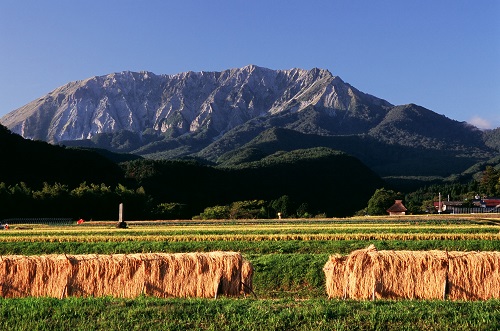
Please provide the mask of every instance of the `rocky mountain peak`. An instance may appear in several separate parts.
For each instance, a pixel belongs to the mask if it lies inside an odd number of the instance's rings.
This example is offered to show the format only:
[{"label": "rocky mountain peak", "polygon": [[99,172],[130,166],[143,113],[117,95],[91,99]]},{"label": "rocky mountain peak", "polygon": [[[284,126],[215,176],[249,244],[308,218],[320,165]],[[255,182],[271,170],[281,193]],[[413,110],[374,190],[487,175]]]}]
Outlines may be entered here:
[{"label": "rocky mountain peak", "polygon": [[173,75],[159,75],[146,71],[137,72],[125,71],[69,83],[26,105],[4,116],[0,121],[13,131],[27,138],[56,142],[64,140],[90,139],[98,134],[127,130],[141,133],[146,131],[173,137],[202,130],[209,130],[215,138],[255,117],[277,114],[287,111],[296,112],[312,105],[331,114],[341,111],[353,110],[361,104],[368,109],[375,103],[378,112],[391,105],[385,101],[358,91],[324,69],[315,68],[311,69],[272,70],[251,64],[242,68],[229,69],[221,72],[186,72]]}]

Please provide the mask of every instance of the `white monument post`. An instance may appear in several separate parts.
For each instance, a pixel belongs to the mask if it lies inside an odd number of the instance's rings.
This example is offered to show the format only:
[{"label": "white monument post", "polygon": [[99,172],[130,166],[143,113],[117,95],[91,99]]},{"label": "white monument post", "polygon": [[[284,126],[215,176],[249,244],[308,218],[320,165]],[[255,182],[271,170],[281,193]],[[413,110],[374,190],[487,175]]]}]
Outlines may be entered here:
[{"label": "white monument post", "polygon": [[120,203],[119,206],[119,223],[122,223],[123,221],[123,203]]}]

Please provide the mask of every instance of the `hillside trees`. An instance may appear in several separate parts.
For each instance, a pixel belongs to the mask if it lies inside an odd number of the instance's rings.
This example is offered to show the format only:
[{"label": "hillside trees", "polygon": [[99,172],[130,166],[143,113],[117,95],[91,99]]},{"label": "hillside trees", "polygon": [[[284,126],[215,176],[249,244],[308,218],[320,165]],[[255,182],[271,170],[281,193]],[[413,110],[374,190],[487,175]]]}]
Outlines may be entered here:
[{"label": "hillside trees", "polygon": [[237,201],[230,204],[229,205],[208,207],[199,215],[195,218],[208,219],[246,219],[269,218],[297,218],[295,217],[304,218],[312,217],[308,211],[308,207],[307,203],[296,204],[286,194],[277,199],[267,202],[263,200],[253,200]]},{"label": "hillside trees", "polygon": [[500,171],[496,169],[492,166],[487,166],[483,172],[479,184],[480,189],[482,194],[488,196],[495,196],[500,195]]},{"label": "hillside trees", "polygon": [[275,210],[270,212],[268,217],[275,217],[278,209],[284,214],[306,216],[312,214],[325,213],[330,216],[348,216],[364,206],[375,189],[383,184],[382,180],[357,159],[346,154],[326,148],[313,148],[288,152],[280,151],[257,161],[241,164],[237,166],[217,167],[201,164],[192,160],[174,161],[136,160],[122,165],[128,182],[141,186],[153,197],[155,205],[174,202],[186,205],[193,216],[203,212],[207,206],[229,206],[236,201],[257,201],[261,200],[269,202],[281,199],[286,195],[293,204],[289,208],[286,202],[276,202]]},{"label": "hillside trees", "polygon": [[75,187],[83,182],[106,183],[110,185],[116,185],[123,177],[123,170],[115,162],[95,151],[51,145],[45,142],[29,140],[11,132],[0,124],[0,153],[2,160],[0,175],[0,181],[13,187],[22,183],[32,188],[37,187],[42,187],[44,182],[53,183]]},{"label": "hillside trees", "polygon": [[164,220],[183,219],[188,219],[192,216],[189,212],[189,207],[185,204],[177,203],[173,202],[169,203],[170,202],[165,202],[157,205],[153,208],[151,217],[154,219]]},{"label": "hillside trees", "polygon": [[210,219],[229,219],[230,206],[222,206],[216,205],[218,206],[209,207],[205,208],[203,212],[197,217],[205,220]]},{"label": "hillside trees", "polygon": [[6,215],[13,215],[20,207],[29,205],[32,200],[32,190],[26,184],[22,182],[18,184],[11,186],[6,185],[6,183],[2,182],[0,184],[0,219],[8,216]]},{"label": "hillside trees", "polygon": [[203,212],[194,218],[207,219],[247,219],[270,218],[297,218],[307,218],[311,216],[307,209],[308,208],[307,203],[298,204],[291,201],[289,197],[285,195],[277,199],[267,202],[263,200],[253,200],[237,201],[230,204],[222,206],[220,205],[205,208]]},{"label": "hillside trees", "polygon": [[[114,187],[102,183],[98,184],[84,182],[72,189],[67,185],[59,183],[50,184],[45,182],[41,188],[33,189],[23,183],[8,186],[1,181],[0,186],[0,220],[12,218],[67,218],[91,220],[113,220],[117,218],[118,205],[124,202],[125,212],[125,219],[130,220],[155,219],[188,219],[194,216],[192,208],[186,204],[171,202],[160,203],[155,205],[153,197],[147,194],[143,187],[132,189],[120,184]],[[276,212],[282,212],[282,217],[308,217],[307,204],[303,203],[299,205],[291,201],[288,196],[283,196],[278,199],[267,202],[263,200],[248,200],[236,201],[226,205],[218,205],[206,208],[197,218],[206,219],[250,219],[276,217]]]},{"label": "hillside trees", "polygon": [[33,189],[22,183],[8,186],[4,183],[0,183],[0,219],[15,218],[59,218],[63,217],[101,220],[99,219],[112,220],[117,218],[118,203],[124,203],[126,210],[125,215],[127,219],[140,219],[147,215],[150,208],[149,199],[143,188],[130,189],[120,184],[113,188],[104,184],[88,184],[84,182],[75,188],[71,189],[67,185],[59,183],[50,184],[45,182],[40,189]]},{"label": "hillside trees", "polygon": [[115,219],[117,214],[117,205],[122,201],[125,205],[127,219],[175,218],[190,218],[204,211],[207,206],[231,206],[231,217],[255,216],[275,217],[278,211],[285,217],[324,214],[328,216],[349,216],[364,206],[374,190],[384,184],[378,176],[355,157],[329,148],[309,148],[290,151],[282,150],[253,154],[252,161],[224,166],[198,162],[194,159],[178,160],[155,160],[141,159],[116,163],[127,158],[107,153],[51,145],[47,143],[27,140],[0,126],[0,146],[6,161],[0,174],[0,183],[5,182],[0,188],[0,219],[12,217],[71,217],[89,219]]},{"label": "hillside trees", "polygon": [[483,134],[486,145],[497,150],[498,151],[500,151],[500,128],[495,128],[497,129],[483,131]]}]

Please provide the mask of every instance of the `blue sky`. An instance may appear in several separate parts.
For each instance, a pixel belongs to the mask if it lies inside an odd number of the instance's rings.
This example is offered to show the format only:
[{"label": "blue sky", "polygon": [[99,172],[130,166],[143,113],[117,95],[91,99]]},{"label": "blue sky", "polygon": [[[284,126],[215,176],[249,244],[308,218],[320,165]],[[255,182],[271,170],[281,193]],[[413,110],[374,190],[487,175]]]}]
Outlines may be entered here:
[{"label": "blue sky", "polygon": [[126,70],[136,71],[145,70],[160,74],[174,74],[185,71],[218,71],[253,64],[273,69],[310,68],[325,68],[360,90],[397,104],[415,103],[456,120],[470,122],[484,128],[500,127],[500,0],[428,0],[412,1],[390,0],[332,0],[328,1],[262,0],[243,1],[239,0],[180,0],[176,1],[158,0],[141,1],[121,0],[1,0],[0,5],[0,117],[68,82]]}]

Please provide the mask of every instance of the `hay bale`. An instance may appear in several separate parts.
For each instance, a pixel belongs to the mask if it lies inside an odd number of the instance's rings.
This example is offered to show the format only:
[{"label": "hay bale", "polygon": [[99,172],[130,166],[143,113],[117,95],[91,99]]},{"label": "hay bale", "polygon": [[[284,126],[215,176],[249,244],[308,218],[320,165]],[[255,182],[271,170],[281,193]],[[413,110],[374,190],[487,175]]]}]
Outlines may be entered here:
[{"label": "hay bale", "polygon": [[435,299],[442,298],[446,277],[447,268],[445,252],[437,251],[420,252],[416,251],[378,251],[372,244],[368,248],[354,251],[347,257],[331,256],[324,268],[326,280],[327,293],[329,298],[338,297],[357,299],[373,299],[377,298],[396,299]]},{"label": "hay bale", "polygon": [[347,256],[331,255],[323,270],[326,278],[326,291],[329,298],[374,299],[378,298],[391,299],[440,299],[463,300],[485,300],[493,298],[500,298],[500,252],[449,252],[436,250],[432,251],[378,251],[371,245],[365,249],[357,250]]},{"label": "hay bale", "polygon": [[500,298],[500,252],[449,252],[449,256],[448,291],[447,297],[452,300],[486,300],[494,298]]},{"label": "hay bale", "polygon": [[129,260],[128,256],[120,254],[116,255],[100,255],[95,254],[91,255],[78,255],[68,256],[71,266],[71,272],[68,277],[67,282],[67,296],[71,296],[96,297],[100,296],[129,297],[134,297],[140,294],[135,287],[130,286],[131,282],[130,273],[135,274],[140,270],[140,264],[127,263],[123,262]]},{"label": "hay bale", "polygon": [[156,258],[144,259],[145,263],[145,294],[160,297],[215,297],[219,295],[235,296],[241,293],[242,269],[243,259],[240,253],[216,252],[210,253],[191,253],[169,254],[156,254]]},{"label": "hay bale", "polygon": [[443,291],[446,283],[447,265],[446,253],[442,251],[379,251],[371,254],[372,258],[376,260],[373,271],[375,285],[374,292],[374,298],[397,299],[439,299],[443,297]]},{"label": "hay bale", "polygon": [[[53,255],[49,256],[30,257],[29,259],[36,269],[34,277],[31,277],[32,281],[31,286],[28,287],[31,291],[28,296],[41,296],[62,297],[66,296],[66,283],[70,275],[71,268],[71,264],[65,255]],[[55,274],[59,275],[56,277],[49,276]]]},{"label": "hay bale", "polygon": [[254,270],[253,266],[249,261],[245,260],[243,260],[241,272],[241,283],[242,287],[241,291],[245,294],[248,294],[253,293],[253,274]]},{"label": "hay bale", "polygon": [[344,296],[344,275],[347,256],[342,256],[338,254],[330,255],[329,259],[323,268],[324,274],[325,272],[326,288],[328,298],[340,298]]},{"label": "hay bale", "polygon": [[31,276],[34,272],[35,268],[30,262],[30,260],[25,259],[21,256],[13,255],[0,258],[0,294],[3,297],[10,297],[27,296],[31,294],[26,287],[26,284],[30,284],[31,280]]},{"label": "hay bale", "polygon": [[372,254],[377,252],[374,245],[370,245],[366,249],[362,249],[354,251],[349,255],[346,261],[344,276],[344,283],[343,298],[362,299],[368,299],[373,297],[375,282],[374,271],[375,273],[375,261]]},{"label": "hay bale", "polygon": [[108,296],[132,298],[141,295],[161,297],[215,297],[219,295],[234,296],[244,292],[243,283],[251,290],[253,269],[250,263],[242,258],[241,253],[231,252],[212,252],[208,253],[190,253],[168,254],[163,253],[143,254],[87,255],[6,256],[0,257],[0,296],[6,297],[47,296],[54,297],[77,296]]},{"label": "hay bale", "polygon": [[0,296],[5,297],[16,297],[37,296],[44,295],[49,292],[54,294],[50,296],[61,296],[59,280],[50,278],[40,273],[43,270],[51,270],[59,274],[64,275],[64,273],[59,271],[66,264],[65,260],[46,258],[37,259],[36,257],[27,257],[19,255],[0,256]]}]

